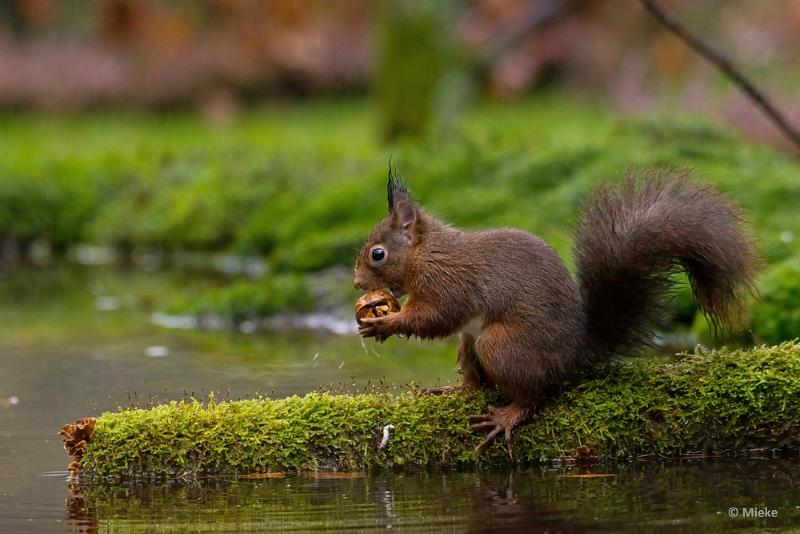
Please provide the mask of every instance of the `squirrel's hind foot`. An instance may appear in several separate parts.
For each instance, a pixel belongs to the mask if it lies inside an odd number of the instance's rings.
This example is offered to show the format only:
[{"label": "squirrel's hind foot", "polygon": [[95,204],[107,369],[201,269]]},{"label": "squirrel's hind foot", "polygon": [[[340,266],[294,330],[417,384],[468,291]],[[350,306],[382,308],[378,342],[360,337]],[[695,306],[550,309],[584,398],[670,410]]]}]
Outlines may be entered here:
[{"label": "squirrel's hind foot", "polygon": [[514,403],[507,406],[499,408],[489,405],[487,409],[488,414],[467,416],[470,423],[470,430],[474,432],[489,432],[485,439],[476,447],[476,451],[481,453],[493,443],[498,435],[502,432],[505,438],[509,457],[513,459],[512,448],[512,429],[525,420],[530,413],[529,409]]}]

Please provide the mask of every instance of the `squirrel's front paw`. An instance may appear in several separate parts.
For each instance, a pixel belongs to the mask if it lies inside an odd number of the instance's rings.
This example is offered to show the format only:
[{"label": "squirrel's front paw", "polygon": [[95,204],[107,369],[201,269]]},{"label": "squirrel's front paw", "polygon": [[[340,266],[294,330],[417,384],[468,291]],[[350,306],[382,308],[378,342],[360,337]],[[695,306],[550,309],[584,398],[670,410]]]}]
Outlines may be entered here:
[{"label": "squirrel's front paw", "polygon": [[394,331],[392,322],[388,316],[384,316],[382,317],[370,317],[361,319],[361,323],[358,330],[359,335],[366,338],[374,337],[380,342],[382,342],[396,332]]}]

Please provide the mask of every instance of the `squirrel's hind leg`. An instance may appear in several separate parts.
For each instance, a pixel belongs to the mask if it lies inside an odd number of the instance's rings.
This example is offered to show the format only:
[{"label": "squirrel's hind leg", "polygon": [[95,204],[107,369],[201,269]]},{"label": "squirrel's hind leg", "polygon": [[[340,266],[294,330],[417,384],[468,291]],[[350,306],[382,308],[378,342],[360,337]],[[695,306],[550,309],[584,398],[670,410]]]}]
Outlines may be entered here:
[{"label": "squirrel's hind leg", "polygon": [[491,382],[480,364],[475,344],[476,340],[474,336],[463,332],[459,335],[458,344],[458,370],[462,381],[456,385],[451,385],[432,388],[426,388],[422,390],[423,394],[437,395],[448,394],[464,391],[470,391],[484,387],[491,387]]},{"label": "squirrel's hind leg", "polygon": [[458,370],[461,377],[461,387],[466,390],[474,390],[483,387],[492,387],[491,381],[482,367],[479,358],[476,346],[476,339],[473,335],[463,332],[459,335],[458,348]]},{"label": "squirrel's hind leg", "polygon": [[475,449],[481,453],[502,433],[506,440],[509,454],[512,454],[511,444],[512,430],[532,414],[541,397],[541,386],[548,380],[546,361],[537,350],[535,337],[523,329],[507,323],[499,322],[488,326],[484,329],[475,345],[478,357],[478,364],[486,373],[488,381],[496,386],[503,395],[513,401],[508,406],[497,408],[489,406],[486,414],[469,416],[470,430],[477,432],[488,432],[487,436]]}]

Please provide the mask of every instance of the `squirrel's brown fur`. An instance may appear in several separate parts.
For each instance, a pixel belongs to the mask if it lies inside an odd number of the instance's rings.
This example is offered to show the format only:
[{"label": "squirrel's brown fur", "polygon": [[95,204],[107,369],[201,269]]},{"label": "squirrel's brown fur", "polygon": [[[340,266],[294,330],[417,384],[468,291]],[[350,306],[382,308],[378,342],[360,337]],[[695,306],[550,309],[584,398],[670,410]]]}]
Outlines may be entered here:
[{"label": "squirrel's brown fur", "polygon": [[628,177],[620,187],[600,186],[587,201],[574,239],[578,285],[556,253],[542,239],[519,229],[500,229],[472,232],[456,229],[427,214],[414,201],[405,185],[390,172],[388,187],[389,214],[371,232],[355,263],[354,286],[366,290],[388,288],[397,296],[407,293],[409,298],[399,313],[365,321],[359,332],[365,337],[399,335],[435,338],[460,333],[458,362],[464,388],[495,387],[513,401],[509,407],[490,409],[490,414],[471,417],[472,429],[492,431],[479,448],[486,447],[501,430],[509,441],[512,427],[527,418],[545,393],[582,367],[650,341],[660,317],[671,274],[681,268],[687,272],[701,309],[717,324],[734,325],[743,317],[743,294],[751,291],[760,261],[754,246],[743,227],[738,207],[710,187],[689,182],[685,173],[657,174],[640,181]]}]

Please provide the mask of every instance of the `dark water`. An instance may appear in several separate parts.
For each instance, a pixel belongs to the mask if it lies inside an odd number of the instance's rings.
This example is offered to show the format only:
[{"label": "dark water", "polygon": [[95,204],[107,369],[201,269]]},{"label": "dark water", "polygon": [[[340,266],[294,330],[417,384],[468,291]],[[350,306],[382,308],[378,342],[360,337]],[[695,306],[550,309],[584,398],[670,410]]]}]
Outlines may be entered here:
[{"label": "dark water", "polygon": [[[67,458],[56,432],[66,422],[124,405],[181,398],[186,393],[200,395],[213,390],[236,399],[260,392],[277,396],[306,393],[320,385],[341,383],[357,388],[378,378],[398,383],[414,381],[427,385],[455,379],[452,343],[427,344],[397,340],[364,348],[356,337],[312,334],[258,335],[164,330],[149,323],[150,315],[177,291],[200,291],[198,284],[176,276],[94,270],[82,273],[44,272],[0,278],[0,532],[71,531],[75,532],[339,530],[343,532],[381,530],[476,532],[505,531],[726,531],[732,529],[781,529],[800,524],[800,462],[796,459],[751,459],[639,463],[627,466],[597,466],[590,469],[532,468],[503,472],[356,473],[253,480],[207,479],[195,485],[76,488],[67,483]],[[778,517],[749,518],[750,508],[769,511]]]},{"label": "dark water", "polygon": [[[360,478],[331,478],[298,477],[276,480],[230,482],[211,479],[198,486],[135,487],[90,490],[67,500],[67,517],[74,524],[136,530],[157,521],[164,529],[219,530],[339,530],[344,532],[395,529],[414,531],[481,532],[547,531],[551,532],[684,530],[697,532],[741,528],[790,526],[799,520],[797,481],[800,471],[796,462],[755,460],[736,462],[725,461],[690,464],[643,464],[620,469],[559,471],[536,469],[499,473],[472,472],[460,473],[377,474]],[[767,520],[742,517],[743,508],[775,509],[779,517]],[[729,507],[736,507],[740,517],[730,518]]]}]

